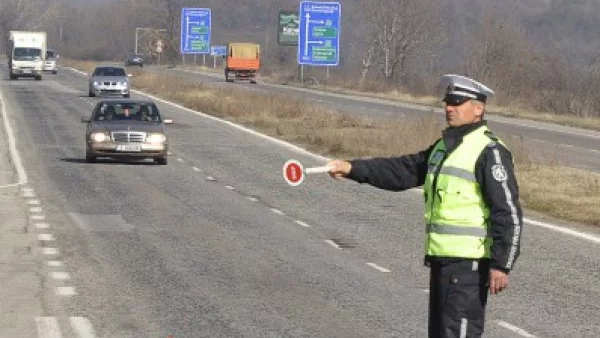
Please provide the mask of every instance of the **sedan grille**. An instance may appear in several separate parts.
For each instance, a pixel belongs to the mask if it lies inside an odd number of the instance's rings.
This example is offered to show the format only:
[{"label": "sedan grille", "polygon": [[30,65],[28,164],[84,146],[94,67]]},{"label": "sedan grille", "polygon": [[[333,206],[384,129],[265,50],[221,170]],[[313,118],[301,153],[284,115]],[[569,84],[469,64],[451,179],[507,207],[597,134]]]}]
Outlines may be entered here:
[{"label": "sedan grille", "polygon": [[145,141],[146,133],[142,132],[112,132],[112,137],[115,142],[130,143],[142,143]]},{"label": "sedan grille", "polygon": [[102,84],[109,86],[110,85],[116,85],[116,82],[112,82],[112,84],[110,81],[106,81]]}]

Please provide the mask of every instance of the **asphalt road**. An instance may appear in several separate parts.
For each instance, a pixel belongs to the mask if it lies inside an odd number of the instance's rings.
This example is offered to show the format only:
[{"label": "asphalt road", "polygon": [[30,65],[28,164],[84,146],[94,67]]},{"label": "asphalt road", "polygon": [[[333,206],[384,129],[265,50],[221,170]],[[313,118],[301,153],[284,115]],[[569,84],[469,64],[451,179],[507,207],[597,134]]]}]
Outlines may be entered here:
[{"label": "asphalt road", "polygon": [[[487,119],[492,130],[509,142],[515,147],[524,148],[533,160],[563,165],[596,171],[600,171],[600,132],[593,131],[527,120],[500,117],[489,115]],[[276,93],[295,98],[311,101],[331,109],[336,109],[345,113],[362,116],[377,117],[402,117],[421,116],[426,113],[434,113],[440,120],[444,119],[442,110],[411,104],[398,103],[388,100],[322,92],[313,90],[289,86],[264,83],[252,84],[246,82],[226,83],[222,74],[201,73],[179,68],[145,67],[145,71],[174,75],[193,81],[202,81],[210,85],[226,88],[234,87],[247,89],[257,92]]]},{"label": "asphalt road", "polygon": [[[89,115],[96,98],[88,98],[86,78],[70,70],[61,70],[57,76],[48,75],[41,81],[0,79],[0,87],[29,183],[39,197],[56,252],[49,260],[61,262],[62,277],[45,281],[46,316],[56,316],[64,337],[75,337],[76,330],[66,317],[87,318],[94,332],[88,337],[303,337],[425,337],[427,330],[427,269],[422,266],[422,202],[418,192],[390,193],[346,181],[336,182],[323,175],[311,175],[300,187],[288,187],[281,176],[281,167],[288,158],[296,158],[307,166],[322,165],[323,159],[210,118],[164,103],[158,103],[162,113],[176,122],[168,127],[172,154],[166,167],[143,163],[119,163],[108,160],[90,165],[84,161],[84,127],[79,118]],[[600,288],[598,266],[599,240],[586,240],[527,224],[524,229],[522,254],[506,292],[489,300],[486,337],[597,337],[600,333]],[[72,286],[73,295],[64,296],[52,291],[59,286]],[[597,229],[578,228],[596,236]]]}]

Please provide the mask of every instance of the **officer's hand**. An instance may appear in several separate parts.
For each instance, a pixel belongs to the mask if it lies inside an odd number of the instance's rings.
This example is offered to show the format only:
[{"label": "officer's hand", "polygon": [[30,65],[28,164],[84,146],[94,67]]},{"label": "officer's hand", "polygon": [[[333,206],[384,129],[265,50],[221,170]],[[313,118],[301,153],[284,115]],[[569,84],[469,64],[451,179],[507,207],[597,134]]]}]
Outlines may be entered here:
[{"label": "officer's hand", "polygon": [[330,167],[329,174],[332,178],[338,179],[344,177],[345,177],[350,173],[351,167],[351,163],[347,161],[339,160],[331,160],[325,165],[329,167]]},{"label": "officer's hand", "polygon": [[494,295],[504,290],[508,285],[509,279],[508,274],[500,270],[490,269],[489,282],[489,286],[490,294]]}]

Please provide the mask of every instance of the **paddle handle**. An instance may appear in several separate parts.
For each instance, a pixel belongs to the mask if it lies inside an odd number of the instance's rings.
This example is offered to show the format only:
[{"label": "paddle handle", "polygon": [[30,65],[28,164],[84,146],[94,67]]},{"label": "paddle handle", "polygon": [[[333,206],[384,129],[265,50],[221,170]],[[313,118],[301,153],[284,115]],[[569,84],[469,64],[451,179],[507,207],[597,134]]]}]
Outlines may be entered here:
[{"label": "paddle handle", "polygon": [[330,171],[332,167],[328,166],[321,166],[319,167],[306,168],[305,171],[306,174],[321,173],[326,173]]}]

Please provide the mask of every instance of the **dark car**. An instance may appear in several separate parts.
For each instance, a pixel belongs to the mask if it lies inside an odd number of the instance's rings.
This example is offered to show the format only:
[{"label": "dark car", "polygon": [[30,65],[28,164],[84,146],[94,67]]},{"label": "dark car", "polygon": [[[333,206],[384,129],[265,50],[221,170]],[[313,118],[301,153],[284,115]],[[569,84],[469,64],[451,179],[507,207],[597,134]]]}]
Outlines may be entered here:
[{"label": "dark car", "polygon": [[141,55],[133,54],[134,55],[129,55],[125,63],[126,66],[138,66],[143,67],[144,63],[144,60],[142,56]]},{"label": "dark car", "polygon": [[156,105],[151,101],[118,99],[116,100],[103,100],[97,103],[90,118],[82,117],[80,122],[87,123],[86,137],[86,162],[95,162],[98,157],[106,157],[118,159],[139,159],[152,158],[156,164],[167,165],[168,139],[164,125],[174,123],[169,119],[163,120]]}]

